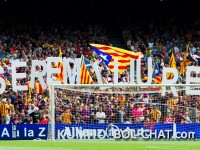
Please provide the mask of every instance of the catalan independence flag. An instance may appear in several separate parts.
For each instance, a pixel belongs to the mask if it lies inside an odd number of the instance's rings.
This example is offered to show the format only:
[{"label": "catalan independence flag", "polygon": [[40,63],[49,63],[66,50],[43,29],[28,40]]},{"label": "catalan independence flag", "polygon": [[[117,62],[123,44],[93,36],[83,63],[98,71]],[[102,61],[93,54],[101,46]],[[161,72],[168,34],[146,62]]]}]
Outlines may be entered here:
[{"label": "catalan independence flag", "polygon": [[30,85],[30,81],[29,81],[24,84],[28,86],[28,94],[29,98],[33,97],[31,96],[32,90]]},{"label": "catalan independence flag", "polygon": [[[56,68],[60,68],[61,72],[56,74],[56,79],[57,81],[61,81],[61,83],[64,83],[64,76],[63,63],[61,62],[59,62],[56,67]],[[60,47],[59,48],[59,52],[58,57],[62,57],[62,51]]]},{"label": "catalan independence flag", "polygon": [[41,85],[40,82],[36,82],[35,85],[35,89],[38,94],[42,93],[43,92],[45,91],[43,90]]},{"label": "catalan independence flag", "polygon": [[84,57],[84,62],[87,69],[88,69],[92,68],[92,64],[85,58]]},{"label": "catalan independence flag", "polygon": [[130,58],[137,59],[139,58],[139,54],[129,51],[120,48],[103,45],[97,44],[90,44],[97,55],[101,57],[104,62],[108,67],[111,71],[114,71],[114,60],[115,58],[118,59],[118,71],[120,72],[124,72],[130,65]]},{"label": "catalan independence flag", "polygon": [[[174,55],[174,53],[172,52],[169,64],[170,69],[171,68],[176,68],[176,63]],[[172,73],[168,73],[167,75],[167,79],[172,79],[173,78],[173,74]]]},{"label": "catalan independence flag", "polygon": [[155,83],[160,84],[162,83],[162,80],[160,74],[160,70],[158,65],[155,61],[154,63],[154,71],[153,69],[152,79]]},{"label": "catalan independence flag", "polygon": [[63,62],[59,62],[56,67],[56,68],[60,68],[61,72],[56,74],[56,81],[61,81],[62,85],[64,82],[64,73],[63,66]]},{"label": "catalan independence flag", "polygon": [[186,47],[186,52],[184,53],[183,60],[180,67],[180,74],[184,74],[186,71],[187,62],[187,58],[189,46]]},{"label": "catalan independence flag", "polygon": [[[155,61],[154,64],[154,65],[152,77],[152,82],[153,80],[155,84],[161,84],[162,83],[162,79],[160,75],[160,70],[158,65]],[[143,81],[147,81],[148,80],[148,76],[147,76],[143,78]]]},{"label": "catalan independence flag", "polygon": [[88,70],[87,70],[85,62],[85,58],[83,56],[82,58],[81,64],[80,77],[80,84],[94,84],[94,83],[90,75]]}]

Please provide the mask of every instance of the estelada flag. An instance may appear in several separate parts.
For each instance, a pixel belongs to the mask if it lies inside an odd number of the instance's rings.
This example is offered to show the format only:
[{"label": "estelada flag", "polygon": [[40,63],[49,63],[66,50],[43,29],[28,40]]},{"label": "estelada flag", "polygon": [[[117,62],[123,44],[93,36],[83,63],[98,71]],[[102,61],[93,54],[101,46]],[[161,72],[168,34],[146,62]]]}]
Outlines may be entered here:
[{"label": "estelada flag", "polygon": [[124,72],[130,65],[130,60],[131,58],[136,59],[138,59],[140,55],[137,53],[126,50],[120,48],[109,46],[98,44],[90,44],[95,52],[99,57],[101,57],[104,62],[108,67],[111,71],[114,71],[114,59],[118,59],[118,72]]}]

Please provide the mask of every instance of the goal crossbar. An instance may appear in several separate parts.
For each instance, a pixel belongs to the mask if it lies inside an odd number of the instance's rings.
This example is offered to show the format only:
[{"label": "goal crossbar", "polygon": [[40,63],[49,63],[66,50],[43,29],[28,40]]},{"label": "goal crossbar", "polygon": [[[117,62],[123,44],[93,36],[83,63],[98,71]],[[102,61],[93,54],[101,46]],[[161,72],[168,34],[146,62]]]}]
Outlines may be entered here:
[{"label": "goal crossbar", "polygon": [[151,87],[149,86],[153,87],[153,86],[157,87],[161,87],[176,86],[174,87],[178,86],[176,87],[180,86],[178,87],[194,86],[200,86],[200,84],[52,84],[49,86],[54,87],[64,86],[77,87]]}]

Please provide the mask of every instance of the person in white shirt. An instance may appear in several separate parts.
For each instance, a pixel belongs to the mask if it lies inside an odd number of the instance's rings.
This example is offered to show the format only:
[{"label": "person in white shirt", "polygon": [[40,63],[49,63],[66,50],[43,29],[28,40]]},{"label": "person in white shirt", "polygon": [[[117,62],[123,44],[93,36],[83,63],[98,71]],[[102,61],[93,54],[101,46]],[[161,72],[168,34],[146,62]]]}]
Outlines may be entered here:
[{"label": "person in white shirt", "polygon": [[153,48],[154,42],[152,38],[151,40],[149,40],[148,44],[148,48],[151,49]]},{"label": "person in white shirt", "polygon": [[193,44],[190,44],[190,50],[194,56],[194,53],[195,55],[197,51],[196,47],[193,46]]},{"label": "person in white shirt", "polygon": [[109,78],[109,73],[106,73],[105,77],[104,78],[105,82],[108,83],[111,81],[112,81],[110,77]]},{"label": "person in white shirt", "polygon": [[129,74],[126,70],[125,72],[125,76],[123,78],[123,82],[125,83],[129,83]]},{"label": "person in white shirt", "polygon": [[33,112],[34,112],[35,105],[33,104],[29,104],[28,107],[28,115],[29,115]]},{"label": "person in white shirt", "polygon": [[147,94],[145,93],[143,96],[143,102],[145,103],[149,103],[149,99]]},{"label": "person in white shirt", "polygon": [[131,51],[134,51],[135,47],[134,48],[134,43],[132,41],[130,48]]},{"label": "person in white shirt", "polygon": [[15,62],[19,62],[20,61],[17,57],[17,54],[13,54],[13,59],[12,57],[10,61],[11,63]]},{"label": "person in white shirt", "polygon": [[175,44],[174,49],[175,54],[177,54],[179,51],[179,49],[177,45],[176,46]]},{"label": "person in white shirt", "polygon": [[98,119],[99,123],[105,123],[105,121],[106,117],[105,112],[102,111],[102,107],[100,107],[98,111],[97,113],[96,111],[96,118]]}]

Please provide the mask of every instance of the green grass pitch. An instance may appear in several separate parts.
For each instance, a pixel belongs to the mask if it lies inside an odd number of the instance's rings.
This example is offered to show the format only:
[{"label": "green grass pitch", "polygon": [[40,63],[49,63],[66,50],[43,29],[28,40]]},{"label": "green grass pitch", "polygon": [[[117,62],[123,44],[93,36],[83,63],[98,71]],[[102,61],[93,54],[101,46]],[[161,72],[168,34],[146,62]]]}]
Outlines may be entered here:
[{"label": "green grass pitch", "polygon": [[0,150],[145,150],[150,149],[155,150],[200,150],[200,141],[130,141],[132,140],[128,141],[121,140],[123,141],[107,140],[66,140],[64,141],[0,141]]}]

